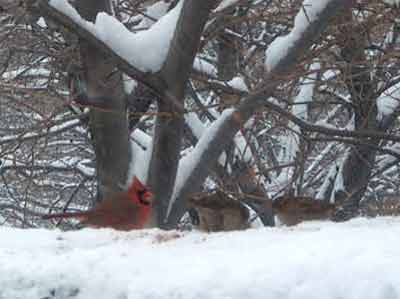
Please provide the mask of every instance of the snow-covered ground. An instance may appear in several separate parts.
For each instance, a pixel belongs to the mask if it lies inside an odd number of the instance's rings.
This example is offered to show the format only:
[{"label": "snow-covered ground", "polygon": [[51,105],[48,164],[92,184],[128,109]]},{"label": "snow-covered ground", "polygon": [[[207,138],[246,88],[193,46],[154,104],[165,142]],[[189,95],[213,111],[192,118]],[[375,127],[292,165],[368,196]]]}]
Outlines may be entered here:
[{"label": "snow-covered ground", "polygon": [[311,222],[294,227],[260,228],[237,232],[207,234],[199,232],[164,232],[157,230],[122,232],[88,229],[72,232],[63,232],[56,230],[24,230],[0,227],[0,299],[22,298],[26,299],[75,298],[96,299],[205,298],[209,299],[240,298],[297,299],[360,298],[365,299],[374,298],[391,299],[400,298],[400,218],[380,218],[376,219],[355,219],[347,223]]}]

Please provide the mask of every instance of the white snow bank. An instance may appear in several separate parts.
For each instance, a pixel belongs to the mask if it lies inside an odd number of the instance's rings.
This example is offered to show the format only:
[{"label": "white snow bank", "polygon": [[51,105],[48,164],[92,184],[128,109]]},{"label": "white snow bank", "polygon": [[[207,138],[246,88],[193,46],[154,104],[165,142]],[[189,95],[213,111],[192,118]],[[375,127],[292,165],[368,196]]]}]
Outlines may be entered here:
[{"label": "white snow bank", "polygon": [[89,229],[73,232],[65,232],[45,230],[24,230],[0,227],[0,297],[9,299],[22,298],[36,299],[45,298],[113,299],[130,298],[173,298],[242,299],[267,298],[272,299],[355,298],[372,299],[400,298],[400,288],[400,218],[381,218],[372,220],[358,219],[342,224],[312,222],[292,228],[264,228],[238,232],[209,234],[194,232],[182,233],[153,230],[136,231],[123,233],[110,230],[93,230]]}]

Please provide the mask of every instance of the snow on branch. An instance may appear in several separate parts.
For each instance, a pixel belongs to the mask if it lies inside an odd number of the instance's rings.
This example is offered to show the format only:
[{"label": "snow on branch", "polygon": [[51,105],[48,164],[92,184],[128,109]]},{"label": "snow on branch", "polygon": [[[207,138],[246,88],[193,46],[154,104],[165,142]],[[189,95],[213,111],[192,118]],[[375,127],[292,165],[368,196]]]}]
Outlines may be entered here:
[{"label": "snow on branch", "polygon": [[114,17],[104,12],[99,13],[96,18],[95,23],[88,22],[82,18],[72,5],[65,0],[50,0],[49,4],[60,12],[67,16],[77,24],[93,34],[99,40],[103,42],[109,47],[118,55],[122,57],[133,66],[144,72],[156,72],[160,70],[168,53],[170,43],[172,39],[183,1],[182,1],[173,9],[148,29],[135,33],[130,31],[119,21]]},{"label": "snow on branch", "polygon": [[390,115],[394,113],[398,108],[400,104],[400,83],[398,83],[383,92],[377,100],[377,107],[378,109],[377,120],[380,121],[385,117]]},{"label": "snow on branch", "polygon": [[12,142],[17,142],[15,141],[21,142],[30,140],[44,137],[61,133],[70,129],[81,125],[81,119],[73,119],[71,120],[63,121],[59,124],[54,125],[50,127],[46,127],[41,129],[37,132],[30,132],[22,133],[17,135],[13,135],[5,136],[0,138],[0,145]]},{"label": "snow on branch", "polygon": [[265,62],[267,70],[272,70],[288,53],[290,48],[294,46],[296,42],[303,38],[304,33],[312,23],[316,21],[320,16],[321,12],[325,10],[328,4],[334,1],[328,0],[304,0],[302,7],[299,12],[296,16],[294,24],[294,27],[289,34],[285,35],[286,36],[276,38],[266,50],[266,60]]},{"label": "snow on branch", "polygon": [[232,116],[232,113],[234,113],[234,109],[226,109],[217,120],[212,123],[202,134],[193,151],[185,157],[180,160],[173,194],[171,200],[169,204],[168,215],[171,210],[173,204],[175,200],[178,196],[182,188],[187,181],[190,176],[202,161],[202,156],[211,143],[215,138],[218,131],[223,123],[224,124],[226,119]]},{"label": "snow on branch", "polygon": [[384,0],[385,3],[389,5],[396,6],[400,6],[400,0]]},{"label": "snow on branch", "polygon": [[[164,87],[163,83],[159,76],[155,76],[152,71],[161,67],[167,53],[176,21],[179,16],[181,4],[177,5],[176,9],[172,10],[149,29],[140,33],[135,34],[129,31],[117,20],[111,16],[101,13],[94,24],[83,19],[71,5],[65,0],[38,0],[33,4],[27,8],[34,12],[38,11],[43,15],[68,28],[81,38],[86,40],[92,45],[108,56],[117,66],[122,72],[158,92],[162,91]],[[157,61],[151,61],[147,57],[156,55],[156,50],[159,55],[165,55],[157,58]],[[128,57],[120,56],[125,53]],[[161,36],[164,32],[167,36]],[[119,38],[115,38],[118,34]]]},{"label": "snow on branch", "polygon": [[1,160],[2,164],[0,166],[0,171],[15,170],[22,170],[31,172],[36,171],[40,172],[41,171],[48,172],[52,171],[63,172],[68,172],[75,171],[84,177],[88,179],[93,179],[95,176],[95,172],[93,167],[87,166],[92,162],[88,159],[80,159],[69,157],[55,161],[47,162],[49,161],[38,161],[33,165],[20,162],[16,161],[11,157],[6,157]]},{"label": "snow on branch", "polygon": [[302,129],[306,131],[324,134],[324,135],[345,137],[352,138],[375,138],[389,140],[393,141],[400,142],[400,136],[392,134],[383,133],[379,131],[373,130],[360,130],[356,131],[344,129],[336,129],[312,124],[303,120],[303,119],[297,117],[291,113],[270,101],[265,101],[263,104],[271,110],[278,113],[282,116],[285,117],[297,125]]},{"label": "snow on branch", "polygon": [[234,7],[238,4],[240,0],[222,0],[220,4],[217,7],[214,12],[219,13],[217,12],[221,12],[227,9],[233,8]]},{"label": "snow on branch", "polygon": [[152,151],[152,137],[148,135],[144,132],[138,128],[132,132],[130,137],[131,151],[131,155],[132,157],[130,161],[129,170],[126,183],[125,184],[127,189],[134,176],[136,176],[143,182],[147,182],[148,168],[149,168]]},{"label": "snow on branch", "polygon": [[[315,84],[316,83],[317,73],[319,71],[320,67],[319,63],[315,63],[310,66],[309,70],[311,73],[309,77],[301,78],[300,83],[301,81],[300,89],[298,94],[293,101],[292,112],[293,115],[302,120],[307,121],[308,117],[308,104],[313,100]],[[286,141],[281,143],[286,145],[285,150],[282,154],[282,163],[286,164],[291,162],[295,160],[298,153],[300,149],[299,148],[301,142],[300,139],[301,131],[299,126],[291,122],[289,125],[290,130],[287,136],[281,136],[282,140]],[[284,173],[291,170],[291,168],[287,168],[287,169],[281,173],[285,175]],[[287,173],[285,177],[288,177]]]}]

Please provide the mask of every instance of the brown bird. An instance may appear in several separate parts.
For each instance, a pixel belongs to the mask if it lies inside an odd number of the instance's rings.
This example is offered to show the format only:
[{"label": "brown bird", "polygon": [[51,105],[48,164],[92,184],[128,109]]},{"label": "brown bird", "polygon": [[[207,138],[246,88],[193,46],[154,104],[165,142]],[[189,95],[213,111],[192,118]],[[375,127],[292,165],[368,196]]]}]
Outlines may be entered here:
[{"label": "brown bird", "polygon": [[285,195],[275,199],[272,204],[272,207],[275,214],[283,224],[290,226],[291,225],[295,225],[303,221],[308,220],[323,220],[330,219],[331,216],[337,205],[326,201],[320,200],[316,200],[310,197],[292,196]]},{"label": "brown bird", "polygon": [[110,197],[104,200],[91,210],[80,212],[70,212],[46,215],[41,218],[44,219],[56,219],[75,218],[79,219],[82,224],[97,228],[113,228],[119,230],[130,230],[143,228],[150,216],[151,210],[151,201],[153,194],[148,190],[146,186],[142,184],[136,176],[135,176],[131,185],[127,191],[117,193]]},{"label": "brown bird", "polygon": [[194,196],[189,199],[189,206],[192,210],[188,211],[192,218],[193,223],[201,230],[209,232],[227,231],[236,230],[242,230],[249,227],[249,212],[246,206],[238,200],[229,197],[229,195],[220,190],[217,190],[209,194],[205,193]]}]

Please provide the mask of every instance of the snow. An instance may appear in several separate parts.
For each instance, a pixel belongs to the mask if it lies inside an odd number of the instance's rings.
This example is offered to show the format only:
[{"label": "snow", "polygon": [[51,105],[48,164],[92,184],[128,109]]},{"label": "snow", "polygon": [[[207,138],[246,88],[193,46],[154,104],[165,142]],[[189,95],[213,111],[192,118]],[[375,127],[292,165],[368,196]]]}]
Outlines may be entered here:
[{"label": "snow", "polygon": [[137,81],[133,79],[125,74],[123,74],[123,82],[124,92],[128,95],[132,93],[135,89],[137,86]]},{"label": "snow", "polygon": [[249,92],[249,90],[243,78],[241,77],[234,77],[234,78],[227,82],[228,86],[229,86],[237,90],[245,92]]},{"label": "snow", "polygon": [[218,6],[214,11],[215,12],[220,12],[224,10],[229,7],[233,7],[238,4],[238,2],[241,0],[222,0],[220,4]]},{"label": "snow", "polygon": [[146,182],[147,178],[148,170],[150,162],[152,150],[152,138],[144,132],[137,128],[132,132],[130,137],[131,153],[131,157],[127,179],[127,181],[125,184],[125,189],[128,189],[131,183],[134,176],[137,176],[142,182]]},{"label": "snow", "polygon": [[241,157],[243,161],[249,163],[250,165],[253,158],[253,154],[247,138],[250,138],[244,136],[244,132],[245,131],[241,130],[235,135],[234,140],[235,146],[235,155]]},{"label": "snow", "polygon": [[[308,77],[300,78],[301,83],[298,95],[294,98],[292,108],[291,106],[292,114],[295,116],[306,121],[308,118],[308,104],[313,100],[315,85],[317,77],[317,73],[320,69],[320,63],[313,63],[309,68],[310,73]],[[282,164],[287,164],[295,162],[297,156],[300,151],[300,146],[301,142],[300,138],[301,134],[301,130],[299,126],[293,123],[289,123],[289,130],[287,134],[278,137],[285,146],[283,147],[279,158]],[[279,180],[288,180],[292,177],[293,169],[292,167],[287,167],[281,171]]]},{"label": "snow", "polygon": [[47,28],[47,24],[44,19],[43,17],[40,17],[37,22],[37,25],[43,28]]},{"label": "snow", "polygon": [[[318,192],[315,197],[316,199],[321,200],[325,200],[325,197],[328,192],[329,188],[330,188],[332,183],[336,178],[337,172],[338,172],[337,165],[333,164],[329,169],[328,173],[325,177],[323,182]],[[331,198],[328,200],[332,203],[334,203],[334,198],[335,192],[331,192]],[[330,147],[326,147],[327,150]]]},{"label": "snow", "polygon": [[288,51],[301,37],[309,25],[318,19],[320,13],[324,10],[331,0],[304,0],[302,6],[295,19],[294,26],[290,33],[287,35],[276,38],[269,46],[266,51],[266,60],[265,62],[267,70],[270,71],[279,63],[281,59],[287,55]]},{"label": "snow", "polygon": [[[298,95],[294,98],[292,108],[291,106],[292,114],[301,119],[306,120],[308,119],[308,105],[313,99],[316,79],[317,77],[317,73],[320,69],[319,63],[313,63],[309,68],[310,73],[308,77],[300,78],[301,83]],[[288,134],[280,136],[281,143],[285,145],[282,149],[279,158],[282,164],[288,164],[294,162],[300,150],[300,142],[301,130],[298,125],[290,122]],[[281,171],[279,180],[288,180],[292,176],[293,168],[289,167]]]},{"label": "snow", "polygon": [[3,144],[9,142],[20,141],[18,140],[37,138],[41,136],[45,130],[47,134],[50,133],[54,133],[65,130],[68,128],[74,127],[80,125],[80,120],[78,119],[71,119],[73,120],[68,120],[64,122],[61,124],[55,125],[44,129],[40,132],[39,133],[35,132],[30,132],[24,133],[17,135],[11,135],[5,136],[0,138],[0,144]]},{"label": "snow", "polygon": [[[83,159],[75,157],[66,157],[62,158],[58,158],[57,160],[52,161],[36,159],[35,162],[35,166],[45,169],[49,168],[63,170],[68,169],[72,170],[74,169],[84,176],[88,178],[93,178],[95,174],[95,169],[88,165],[91,165],[92,160],[88,159]],[[31,172],[28,166],[24,163],[17,161],[15,155],[4,155],[1,160],[0,169],[15,168],[21,167],[26,169],[25,172]]]},{"label": "snow", "polygon": [[211,63],[203,59],[196,57],[194,60],[193,67],[196,71],[209,75],[210,77],[217,78],[217,70],[215,66]]},{"label": "snow", "polygon": [[329,81],[333,80],[339,76],[340,74],[340,72],[336,70],[329,69],[324,72],[323,73],[321,77],[322,77],[322,81],[326,82]]},{"label": "snow", "polygon": [[45,68],[39,67],[37,68],[33,68],[23,69],[13,70],[2,73],[1,78],[7,80],[7,81],[16,80],[17,78],[30,76],[33,77],[45,77],[45,78],[49,77],[51,73],[50,70],[49,70]]},{"label": "snow", "polygon": [[170,5],[169,3],[161,1],[159,1],[147,7],[146,8],[144,15],[145,16],[142,21],[141,21],[137,27],[142,28],[150,27],[150,26],[154,24],[154,20],[158,20],[167,13]]},{"label": "snow", "polygon": [[185,121],[190,128],[192,132],[197,139],[200,139],[206,129],[206,127],[199,118],[196,112],[189,112],[184,115]]},{"label": "snow", "polygon": [[344,181],[344,170],[345,162],[349,159],[350,151],[348,148],[344,156],[337,161],[339,167],[338,172],[336,176],[333,189],[331,193],[331,195],[330,202],[334,202],[335,198],[335,194],[340,191],[348,192],[346,190],[346,189]]},{"label": "snow", "polygon": [[225,109],[221,114],[221,116],[208,127],[206,131],[202,134],[193,151],[179,161],[177,176],[175,183],[172,199],[169,204],[168,215],[174,203],[186,181],[195,168],[198,164],[204,152],[208,147],[209,143],[213,140],[215,135],[223,124],[224,124],[227,118],[231,117],[235,110],[233,109]]},{"label": "snow", "polygon": [[123,232],[87,229],[69,232],[55,230],[33,229],[25,230],[0,227],[0,298],[15,299],[26,298],[129,299],[156,298],[174,299],[178,298],[195,299],[239,299],[256,298],[283,299],[344,298],[383,299],[400,298],[400,278],[398,271],[400,264],[400,218],[385,217],[373,219],[355,219],[347,223],[311,222],[294,227],[261,228],[244,231],[208,234],[199,232],[184,232],[150,230]]},{"label": "snow", "polygon": [[[293,109],[292,107],[293,114],[300,118],[304,120],[308,119],[307,107],[308,103],[312,102],[314,94],[315,84],[317,80],[317,73],[320,69],[320,63],[313,63],[310,67],[311,74],[307,77],[301,79],[301,84],[299,94],[295,97],[294,102]],[[297,127],[295,131],[299,131]]]},{"label": "snow", "polygon": [[400,0],[384,0],[385,3],[393,6],[400,6]]},{"label": "snow", "polygon": [[390,115],[391,114],[399,107],[400,101],[400,83],[398,83],[391,87],[382,94],[377,100],[377,106],[378,110],[377,119],[379,121],[386,116]]},{"label": "snow", "polygon": [[134,33],[130,31],[120,22],[114,17],[102,12],[97,15],[95,23],[89,22],[81,18],[77,11],[65,0],[50,0],[49,4],[54,8],[71,18],[77,24],[90,32],[133,66],[144,72],[156,72],[160,70],[166,58],[175,29],[176,24],[179,17],[183,1],[180,1],[178,5],[154,24],[149,29]]},{"label": "snow", "polygon": [[[204,124],[199,118],[197,114],[193,112],[185,113],[185,121],[190,128],[195,137],[199,140],[204,134],[208,135],[207,131],[214,123],[208,124]],[[239,131],[234,137],[235,149],[235,155],[242,157],[244,161],[251,161],[253,157],[251,150],[248,144],[247,139],[243,136],[243,132]],[[224,167],[226,165],[226,161],[227,157],[224,151],[220,156],[218,160],[219,164]],[[228,171],[230,170],[230,166],[228,164]],[[189,163],[188,161],[184,163]],[[181,167],[186,167],[185,165]],[[218,113],[217,111],[214,112]]]}]

